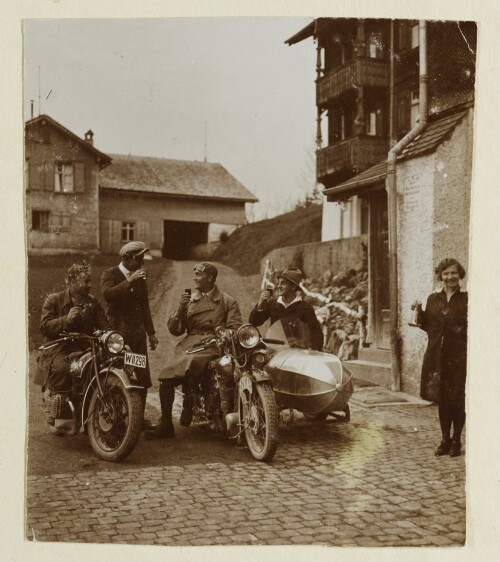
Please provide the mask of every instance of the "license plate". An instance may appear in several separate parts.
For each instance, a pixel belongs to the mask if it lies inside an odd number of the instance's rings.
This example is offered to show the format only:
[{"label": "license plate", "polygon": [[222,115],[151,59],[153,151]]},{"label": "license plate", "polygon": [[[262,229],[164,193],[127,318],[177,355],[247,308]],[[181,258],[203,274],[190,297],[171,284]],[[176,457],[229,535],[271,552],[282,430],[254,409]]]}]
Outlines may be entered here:
[{"label": "license plate", "polygon": [[136,353],[126,352],[124,358],[124,363],[133,367],[146,368],[147,359],[145,355],[137,354]]}]

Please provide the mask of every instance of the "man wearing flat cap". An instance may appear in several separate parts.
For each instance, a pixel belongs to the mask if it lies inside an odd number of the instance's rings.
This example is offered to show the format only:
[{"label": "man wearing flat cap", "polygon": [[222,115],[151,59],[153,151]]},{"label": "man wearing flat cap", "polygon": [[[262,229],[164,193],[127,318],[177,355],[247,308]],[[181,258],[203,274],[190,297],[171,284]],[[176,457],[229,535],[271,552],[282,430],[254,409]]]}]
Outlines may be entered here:
[{"label": "man wearing flat cap", "polygon": [[250,313],[249,322],[255,326],[259,326],[269,319],[272,326],[279,319],[288,338],[294,338],[304,346],[321,352],[323,345],[323,334],[318,320],[312,306],[302,300],[302,290],[300,286],[302,279],[302,273],[299,269],[287,268],[278,277],[278,297],[274,298],[270,289],[263,290],[259,301]]},{"label": "man wearing flat cap", "polygon": [[243,322],[238,304],[233,298],[219,289],[215,283],[218,273],[217,269],[212,263],[202,262],[195,266],[192,280],[195,288],[191,295],[187,290],[182,293],[178,307],[170,316],[167,323],[170,333],[175,336],[186,335],[177,345],[175,349],[176,360],[170,365],[162,370],[159,377],[160,383],[159,391],[162,415],[160,423],[155,430],[146,432],[146,438],[153,439],[174,437],[174,429],[172,421],[172,409],[175,393],[175,386],[182,384],[185,390],[184,408],[181,417],[181,425],[190,426],[192,415],[192,405],[189,392],[185,386],[197,381],[204,371],[209,361],[218,355],[211,351],[186,356],[185,351],[195,346],[208,336],[213,335],[216,327],[221,326],[231,329],[237,329]]},{"label": "man wearing flat cap", "polygon": [[[132,241],[124,245],[120,251],[121,261],[118,266],[106,270],[102,273],[101,280],[102,295],[107,306],[107,313],[113,328],[123,334],[126,343],[132,351],[147,356],[147,343],[146,336],[149,340],[150,349],[154,350],[158,344],[150,311],[148,292],[146,281],[147,273],[143,266],[144,259],[152,259],[148,254],[149,250],[142,241]],[[149,367],[149,358],[145,368],[136,368],[135,372],[144,389],[142,395],[144,408],[146,403],[147,388],[152,385]],[[151,422],[144,420],[143,429],[148,429],[152,427]]]}]

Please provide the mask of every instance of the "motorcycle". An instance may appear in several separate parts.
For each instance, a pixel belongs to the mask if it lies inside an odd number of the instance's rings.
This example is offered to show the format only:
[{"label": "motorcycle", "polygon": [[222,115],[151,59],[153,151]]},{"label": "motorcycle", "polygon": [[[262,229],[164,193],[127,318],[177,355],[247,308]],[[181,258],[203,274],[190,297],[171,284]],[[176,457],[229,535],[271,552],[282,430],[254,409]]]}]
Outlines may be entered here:
[{"label": "motorcycle", "polygon": [[141,393],[143,389],[134,373],[134,367],[146,367],[146,356],[133,353],[124,344],[123,335],[114,331],[97,331],[92,335],[77,333],[63,333],[60,338],[46,343],[39,348],[42,352],[63,343],[87,342],[89,347],[83,351],[76,351],[69,354],[72,389],[64,393],[55,393],[46,389],[45,401],[46,411],[55,423],[50,427],[57,435],[72,435],[87,432],[92,449],[97,456],[105,461],[118,462],[127,457],[135,447],[140,436],[143,417],[143,410]]},{"label": "motorcycle", "polygon": [[310,340],[307,326],[299,322],[284,325],[280,319],[270,327],[264,340],[270,356],[265,366],[265,370],[271,378],[277,404],[280,411],[287,409],[300,411],[307,420],[324,421],[330,416],[338,421],[350,422],[350,411],[348,402],[353,393],[352,372],[343,365],[339,358],[332,354],[308,349]]},{"label": "motorcycle", "polygon": [[207,426],[220,434],[237,439],[239,444],[243,444],[244,438],[253,457],[259,461],[269,462],[273,457],[277,448],[279,415],[270,377],[263,368],[268,356],[262,348],[262,340],[259,330],[250,324],[244,324],[236,331],[219,326],[215,330],[215,336],[206,340],[196,347],[185,352],[191,354],[213,351],[218,356],[209,362],[207,371],[198,383],[192,389],[194,405],[193,410],[193,424]]}]

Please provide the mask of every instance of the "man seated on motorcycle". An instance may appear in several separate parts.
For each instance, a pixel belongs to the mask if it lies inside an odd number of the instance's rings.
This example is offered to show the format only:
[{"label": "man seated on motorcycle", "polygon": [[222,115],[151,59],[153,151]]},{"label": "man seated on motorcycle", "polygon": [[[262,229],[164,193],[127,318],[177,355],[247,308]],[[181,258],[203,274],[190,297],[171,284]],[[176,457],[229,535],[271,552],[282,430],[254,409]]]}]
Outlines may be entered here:
[{"label": "man seated on motorcycle", "polygon": [[214,334],[214,329],[218,326],[223,326],[229,329],[237,329],[243,322],[238,304],[233,298],[219,289],[215,283],[218,273],[217,269],[212,263],[202,262],[195,266],[193,278],[195,289],[192,294],[187,290],[181,294],[178,308],[170,316],[167,323],[170,333],[176,336],[186,334],[185,338],[176,345],[175,352],[177,358],[172,364],[162,370],[159,376],[160,384],[159,390],[161,409],[161,420],[156,429],[145,433],[147,439],[174,438],[174,429],[172,421],[172,410],[176,386],[183,383],[185,399],[180,421],[181,425],[189,426],[192,419],[192,402],[189,384],[196,384],[211,359],[217,357],[217,353],[210,351],[186,356],[187,350],[198,345],[201,341]]},{"label": "man seated on motorcycle", "polygon": [[[76,332],[91,335],[96,329],[110,329],[110,325],[101,305],[90,293],[91,285],[91,270],[89,264],[74,264],[67,270],[66,279],[67,288],[63,291],[49,295],[44,302],[42,309],[40,328],[46,342],[59,338],[62,332]],[[72,379],[70,373],[70,354],[85,350],[88,346],[87,342],[80,340],[72,342],[62,342],[42,352],[39,357],[35,379],[35,383],[41,385],[50,427],[54,425],[54,416],[51,411],[56,395],[68,396],[72,390]]]},{"label": "man seated on motorcycle", "polygon": [[302,273],[299,269],[289,268],[279,275],[278,290],[278,297],[274,298],[269,288],[262,291],[259,301],[250,313],[249,322],[257,327],[263,324],[269,318],[271,325],[280,320],[286,335],[289,339],[298,342],[299,346],[321,351],[323,346],[323,335],[321,327],[312,306],[302,300],[302,291],[300,285],[302,278]]}]

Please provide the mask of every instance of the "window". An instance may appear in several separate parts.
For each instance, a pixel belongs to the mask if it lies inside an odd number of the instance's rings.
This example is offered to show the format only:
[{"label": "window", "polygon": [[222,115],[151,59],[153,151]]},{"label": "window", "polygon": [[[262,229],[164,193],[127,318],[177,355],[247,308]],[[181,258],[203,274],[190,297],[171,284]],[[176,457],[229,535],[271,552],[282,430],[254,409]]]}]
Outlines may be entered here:
[{"label": "window", "polygon": [[418,22],[406,21],[402,21],[399,25],[398,41],[399,51],[413,49],[419,46],[419,27]]},{"label": "window", "polygon": [[372,136],[383,136],[382,125],[382,109],[378,108],[368,112],[368,117],[366,121],[366,134]]},{"label": "window", "polygon": [[40,231],[48,231],[49,227],[49,220],[50,214],[48,211],[32,210],[32,229]]},{"label": "window", "polygon": [[411,49],[415,48],[419,46],[419,27],[418,23],[412,25],[411,30]]},{"label": "window", "polygon": [[413,90],[411,93],[411,127],[413,127],[417,124],[419,116],[419,90]]},{"label": "window", "polygon": [[367,40],[367,56],[371,58],[383,58],[383,50],[382,33],[370,33]]},{"label": "window", "polygon": [[50,230],[54,232],[65,232],[69,231],[71,223],[71,216],[68,214],[52,214],[50,222]]},{"label": "window", "polygon": [[61,192],[68,193],[74,191],[73,164],[62,164],[60,163],[55,165],[55,192]]},{"label": "window", "polygon": [[135,232],[135,223],[133,222],[122,222],[122,242],[127,242],[132,241],[136,238],[134,238]]}]

